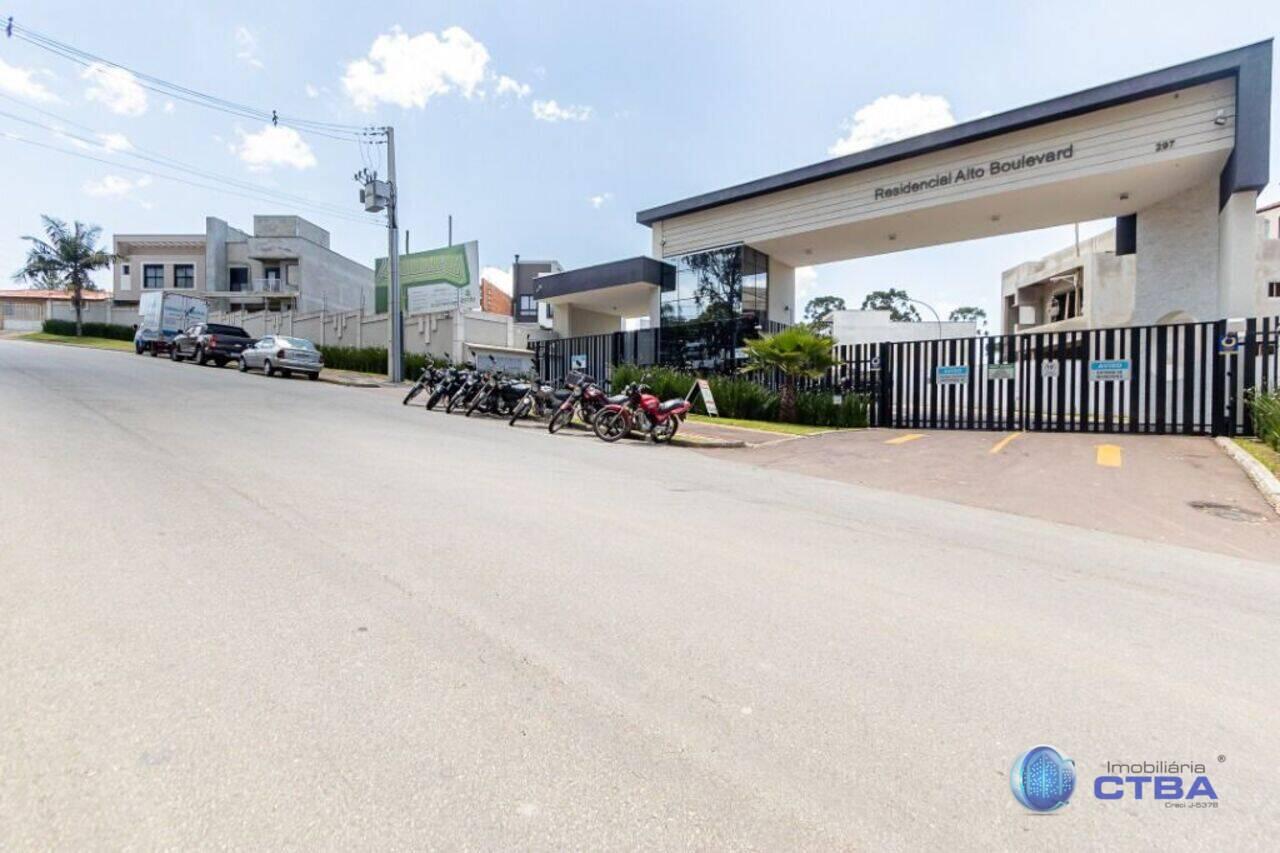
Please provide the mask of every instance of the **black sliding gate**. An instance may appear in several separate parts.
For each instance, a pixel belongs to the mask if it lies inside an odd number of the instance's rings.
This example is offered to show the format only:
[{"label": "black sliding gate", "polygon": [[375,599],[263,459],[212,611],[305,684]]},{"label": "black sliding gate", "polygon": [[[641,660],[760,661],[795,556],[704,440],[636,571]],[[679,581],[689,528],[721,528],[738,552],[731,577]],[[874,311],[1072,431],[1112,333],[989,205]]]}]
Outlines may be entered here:
[{"label": "black sliding gate", "polygon": [[1252,432],[1245,389],[1263,391],[1280,389],[1280,318],[1270,317],[1230,324],[1226,321],[927,341],[893,342],[837,346],[833,380],[844,388],[871,394],[872,425],[900,428],[1066,431],[1076,432],[1228,435]]}]

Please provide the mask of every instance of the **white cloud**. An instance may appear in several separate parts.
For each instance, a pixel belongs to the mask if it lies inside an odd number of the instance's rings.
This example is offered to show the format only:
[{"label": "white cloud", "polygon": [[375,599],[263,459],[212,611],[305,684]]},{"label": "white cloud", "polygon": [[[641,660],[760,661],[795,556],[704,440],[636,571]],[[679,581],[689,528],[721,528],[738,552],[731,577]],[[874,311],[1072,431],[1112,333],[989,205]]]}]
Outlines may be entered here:
[{"label": "white cloud", "polygon": [[236,28],[234,37],[238,50],[235,57],[248,66],[256,70],[265,67],[257,55],[257,37],[246,27],[242,25]]},{"label": "white cloud", "polygon": [[127,151],[133,148],[133,146],[128,138],[124,134],[118,133],[98,133],[97,136],[101,141],[103,149],[110,152],[116,152]]},{"label": "white cloud", "polygon": [[56,95],[35,79],[37,71],[10,65],[0,58],[0,91],[15,96],[38,102],[55,102],[60,100]]},{"label": "white cloud", "polygon": [[488,281],[497,287],[509,296],[512,294],[512,284],[509,272],[500,268],[491,266],[486,266],[482,268],[482,278]]},{"label": "white cloud", "polygon": [[95,181],[87,181],[83,186],[83,191],[88,195],[94,197],[112,197],[121,198],[129,195],[136,189],[144,188],[150,185],[152,179],[146,175],[134,180],[111,174],[107,174],[102,179]]},{"label": "white cloud", "polygon": [[146,112],[148,106],[147,93],[132,73],[124,69],[95,62],[91,64],[82,72],[81,77],[90,83],[84,94],[87,100],[101,102],[116,114],[133,117],[139,116]]},{"label": "white cloud", "polygon": [[254,171],[264,171],[275,166],[288,166],[298,170],[314,167],[318,162],[311,148],[292,127],[266,125],[258,133],[247,133],[237,128],[238,142],[230,145],[231,150]]},{"label": "white cloud", "polygon": [[60,137],[74,146],[83,150],[113,153],[131,150],[134,147],[126,135],[118,133],[96,133],[97,143],[91,142],[84,138],[69,135],[61,129],[53,131]]},{"label": "white cloud", "polygon": [[550,100],[535,100],[532,105],[532,112],[536,120],[551,122],[566,121],[576,121],[580,122],[588,120],[592,114],[592,108],[588,106],[560,105],[554,99]]},{"label": "white cloud", "polygon": [[318,87],[310,83],[307,83],[304,90],[307,97],[313,99],[319,97],[320,91]]},{"label": "white cloud", "polygon": [[506,75],[499,75],[496,79],[496,91],[498,95],[508,94],[512,94],[522,99],[528,96],[532,91],[531,86],[520,82]]},{"label": "white cloud", "polygon": [[850,121],[845,123],[846,134],[829,147],[828,153],[834,156],[847,155],[901,139],[915,136],[956,124],[949,102],[941,96],[915,93],[905,96],[895,94],[883,96],[857,110]]},{"label": "white cloud", "polygon": [[358,109],[369,111],[382,102],[395,104],[404,108],[423,108],[431,98],[456,91],[469,99],[477,94],[485,80],[490,57],[485,46],[460,27],[450,27],[438,35],[428,31],[409,37],[398,26],[374,39],[366,58],[353,61],[348,64],[342,80],[344,90]]},{"label": "white cloud", "polygon": [[163,105],[163,112],[171,114],[175,111],[175,103],[171,100],[166,100]]},{"label": "white cloud", "polygon": [[613,194],[610,192],[606,192],[591,196],[588,200],[592,207],[599,210],[605,204],[613,198]]}]

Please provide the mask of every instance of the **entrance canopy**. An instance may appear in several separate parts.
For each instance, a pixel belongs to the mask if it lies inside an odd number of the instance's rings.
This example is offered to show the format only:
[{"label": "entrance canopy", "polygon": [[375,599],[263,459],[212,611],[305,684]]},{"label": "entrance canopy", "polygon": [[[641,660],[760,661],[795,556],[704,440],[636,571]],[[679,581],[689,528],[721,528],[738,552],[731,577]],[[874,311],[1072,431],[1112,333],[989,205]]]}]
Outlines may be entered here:
[{"label": "entrance canopy", "polygon": [[1220,207],[1236,192],[1261,190],[1268,180],[1271,41],[1202,59],[640,212],[636,220],[653,228],[654,255],[666,258],[743,242],[790,266],[810,265],[1100,218],[1130,216],[1200,186],[1214,184]]}]

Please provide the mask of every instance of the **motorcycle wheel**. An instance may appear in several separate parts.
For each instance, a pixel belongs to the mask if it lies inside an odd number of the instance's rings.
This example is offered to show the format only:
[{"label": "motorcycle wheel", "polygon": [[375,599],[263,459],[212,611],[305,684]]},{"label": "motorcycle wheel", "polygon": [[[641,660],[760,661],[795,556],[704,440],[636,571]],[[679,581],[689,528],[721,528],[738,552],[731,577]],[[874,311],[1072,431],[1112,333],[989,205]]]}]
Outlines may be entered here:
[{"label": "motorcycle wheel", "polygon": [[451,414],[455,408],[460,402],[462,398],[461,392],[456,394],[451,395],[448,403],[446,406],[446,413]]},{"label": "motorcycle wheel", "polygon": [[598,414],[594,420],[593,427],[595,434],[603,441],[610,443],[616,442],[625,436],[630,430],[626,417],[621,411],[605,411]]},{"label": "motorcycle wheel", "polygon": [[668,443],[676,434],[679,428],[679,418],[672,417],[664,424],[653,429],[651,434],[655,443]]},{"label": "motorcycle wheel", "polygon": [[419,383],[413,386],[402,401],[402,405],[406,405],[418,395],[424,388],[423,384]]},{"label": "motorcycle wheel", "polygon": [[509,426],[514,426],[516,422],[526,416],[529,411],[529,404],[527,400],[523,400],[513,408],[509,421]]},{"label": "motorcycle wheel", "polygon": [[488,393],[482,391],[474,396],[467,406],[465,414],[469,418],[488,398]]},{"label": "motorcycle wheel", "polygon": [[548,429],[549,433],[554,434],[571,423],[573,416],[573,409],[561,409],[556,412],[551,419],[548,425]]},{"label": "motorcycle wheel", "polygon": [[443,395],[443,390],[436,390],[431,394],[426,402],[425,407],[428,410],[432,410]]}]

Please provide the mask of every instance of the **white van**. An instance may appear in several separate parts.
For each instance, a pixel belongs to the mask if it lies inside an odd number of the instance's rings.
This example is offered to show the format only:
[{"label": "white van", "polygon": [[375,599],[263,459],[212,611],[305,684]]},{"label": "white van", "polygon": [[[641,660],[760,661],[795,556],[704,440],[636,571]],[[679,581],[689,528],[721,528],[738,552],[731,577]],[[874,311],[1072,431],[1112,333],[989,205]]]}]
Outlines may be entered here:
[{"label": "white van", "polygon": [[149,352],[153,357],[167,351],[175,335],[197,324],[206,323],[208,315],[208,304],[203,298],[167,290],[141,293],[139,305],[140,321],[134,338],[135,350],[138,354]]}]

